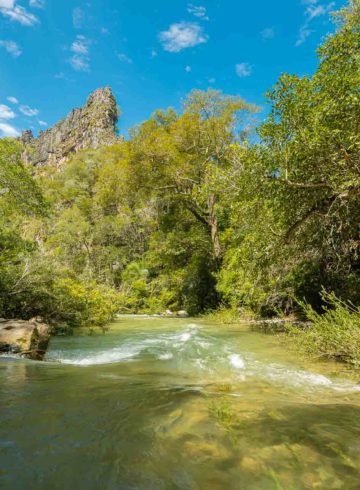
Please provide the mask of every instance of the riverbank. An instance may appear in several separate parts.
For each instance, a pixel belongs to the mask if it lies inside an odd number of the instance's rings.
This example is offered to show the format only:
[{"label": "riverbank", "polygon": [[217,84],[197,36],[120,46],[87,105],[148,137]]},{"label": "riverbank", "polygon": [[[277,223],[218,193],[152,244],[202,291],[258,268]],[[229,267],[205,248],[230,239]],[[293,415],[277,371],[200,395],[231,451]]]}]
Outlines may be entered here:
[{"label": "riverbank", "polygon": [[340,362],[357,371],[360,369],[360,308],[340,300],[333,294],[324,293],[325,307],[321,314],[317,312],[307,304],[301,304],[303,313],[300,317],[293,315],[286,317],[267,319],[257,317],[250,311],[236,311],[228,309],[223,309],[212,312],[204,316],[205,319],[224,325],[247,323],[251,325],[256,329],[265,333],[272,333],[280,336],[285,348],[292,348],[300,354],[316,359],[321,359]]}]

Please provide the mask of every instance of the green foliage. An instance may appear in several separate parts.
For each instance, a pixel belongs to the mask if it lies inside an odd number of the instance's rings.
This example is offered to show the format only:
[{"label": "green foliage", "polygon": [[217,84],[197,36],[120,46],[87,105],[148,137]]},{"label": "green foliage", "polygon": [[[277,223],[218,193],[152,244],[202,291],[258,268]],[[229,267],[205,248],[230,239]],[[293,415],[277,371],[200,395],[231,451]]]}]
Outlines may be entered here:
[{"label": "green foliage", "polygon": [[119,301],[118,294],[113,289],[103,285],[96,284],[96,281],[81,281],[69,278],[59,278],[54,282],[53,291],[55,301],[53,315],[58,320],[63,321],[68,325],[72,327],[87,326],[104,326],[113,318],[119,307]]},{"label": "green foliage", "polygon": [[1,215],[15,209],[29,215],[40,214],[46,212],[46,204],[39,186],[33,179],[29,171],[22,163],[21,158],[22,145],[18,142],[9,138],[0,139],[0,205]]},{"label": "green foliage", "polygon": [[303,303],[303,307],[308,319],[312,324],[304,330],[291,329],[292,332],[296,334],[296,338],[301,349],[310,354],[349,363],[357,367],[360,367],[360,308],[355,306],[351,303],[345,302],[336,297],[334,293],[327,293],[323,291],[322,297],[325,304],[323,313],[319,315],[309,304]]}]

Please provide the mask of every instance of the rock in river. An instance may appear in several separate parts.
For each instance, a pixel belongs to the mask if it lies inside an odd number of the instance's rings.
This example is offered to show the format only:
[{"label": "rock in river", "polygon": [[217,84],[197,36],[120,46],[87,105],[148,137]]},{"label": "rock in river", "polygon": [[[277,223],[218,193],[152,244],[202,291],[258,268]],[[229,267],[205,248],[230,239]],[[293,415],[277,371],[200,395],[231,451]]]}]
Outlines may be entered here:
[{"label": "rock in river", "polygon": [[49,342],[51,327],[43,322],[39,318],[35,318],[28,321],[15,319],[10,320],[0,319],[0,353],[12,353],[19,354],[28,358],[36,360],[42,360],[45,354]]}]

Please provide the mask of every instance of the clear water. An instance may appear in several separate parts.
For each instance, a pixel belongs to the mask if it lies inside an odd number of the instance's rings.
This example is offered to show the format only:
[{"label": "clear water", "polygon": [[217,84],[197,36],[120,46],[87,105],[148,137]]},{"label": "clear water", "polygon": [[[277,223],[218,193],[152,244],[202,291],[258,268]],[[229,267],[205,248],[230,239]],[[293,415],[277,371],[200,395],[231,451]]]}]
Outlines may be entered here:
[{"label": "clear water", "polygon": [[222,327],[191,320],[122,317],[107,334],[53,338],[45,363],[0,357],[0,489],[134,489],[147,490],[178,489],[183,490],[360,489],[360,386],[334,365],[311,364],[280,346],[276,337],[253,332],[246,326]]}]

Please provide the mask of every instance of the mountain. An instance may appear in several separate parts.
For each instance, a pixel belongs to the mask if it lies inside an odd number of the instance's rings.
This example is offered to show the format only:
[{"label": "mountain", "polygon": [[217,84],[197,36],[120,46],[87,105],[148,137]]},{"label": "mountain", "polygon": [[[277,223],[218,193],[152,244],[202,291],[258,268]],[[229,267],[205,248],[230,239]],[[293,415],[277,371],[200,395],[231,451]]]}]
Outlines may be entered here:
[{"label": "mountain", "polygon": [[111,145],[117,142],[119,138],[116,134],[116,126],[118,119],[118,109],[115,97],[109,87],[98,89],[91,93],[83,107],[72,110],[68,116],[46,131],[41,131],[36,139],[30,130],[25,130],[20,138],[25,147],[23,158],[26,162],[36,166],[52,165],[58,167],[73,154],[83,149],[94,148]]}]

